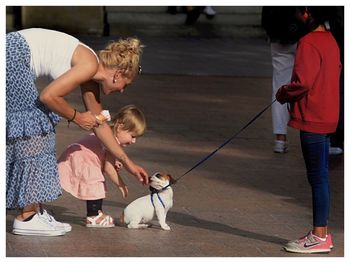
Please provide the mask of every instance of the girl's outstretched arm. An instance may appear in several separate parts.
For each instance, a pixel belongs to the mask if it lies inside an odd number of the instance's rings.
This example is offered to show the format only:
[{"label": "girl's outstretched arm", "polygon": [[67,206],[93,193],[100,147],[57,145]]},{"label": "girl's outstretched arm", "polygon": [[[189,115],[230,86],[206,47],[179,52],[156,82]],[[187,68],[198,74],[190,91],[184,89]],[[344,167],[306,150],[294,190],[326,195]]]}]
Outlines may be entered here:
[{"label": "girl's outstretched arm", "polygon": [[[140,181],[144,184],[148,184],[148,175],[146,171],[141,167],[135,164],[127,155],[121,147],[117,142],[115,138],[111,129],[107,123],[104,123],[94,128],[94,131],[99,140],[100,140],[111,154],[116,158],[123,163],[124,167]],[[84,102],[87,109],[92,112],[92,114],[98,115],[103,109],[100,100],[99,88],[97,83],[91,81],[84,84],[81,88]]]}]

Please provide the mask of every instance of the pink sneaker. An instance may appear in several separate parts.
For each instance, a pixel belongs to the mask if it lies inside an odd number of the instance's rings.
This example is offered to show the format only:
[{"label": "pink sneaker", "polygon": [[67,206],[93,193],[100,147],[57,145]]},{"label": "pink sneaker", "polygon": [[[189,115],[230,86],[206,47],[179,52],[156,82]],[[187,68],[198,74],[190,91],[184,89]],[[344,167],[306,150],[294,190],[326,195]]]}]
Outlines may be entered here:
[{"label": "pink sneaker", "polygon": [[332,235],[331,234],[327,234],[329,235],[326,235],[327,242],[329,245],[330,249],[333,249],[334,248]]},{"label": "pink sneaker", "polygon": [[332,245],[333,247],[331,236],[329,235],[324,239],[318,237],[312,234],[311,230],[307,235],[297,240],[291,241],[288,242],[284,248],[285,250],[289,252],[300,253],[329,253],[331,250],[330,246]]}]

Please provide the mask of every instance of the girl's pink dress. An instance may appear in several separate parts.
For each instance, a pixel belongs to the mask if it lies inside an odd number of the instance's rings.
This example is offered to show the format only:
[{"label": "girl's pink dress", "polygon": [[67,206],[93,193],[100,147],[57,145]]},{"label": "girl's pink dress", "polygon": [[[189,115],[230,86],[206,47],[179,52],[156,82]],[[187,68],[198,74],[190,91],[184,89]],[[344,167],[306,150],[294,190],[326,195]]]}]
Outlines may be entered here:
[{"label": "girl's pink dress", "polygon": [[103,168],[105,161],[106,151],[104,147],[93,133],[86,136],[76,143],[72,144],[63,152],[58,161],[58,168],[61,185],[63,189],[71,194],[75,197],[82,200],[94,200],[101,199],[106,197],[106,191],[105,178],[103,174]]}]

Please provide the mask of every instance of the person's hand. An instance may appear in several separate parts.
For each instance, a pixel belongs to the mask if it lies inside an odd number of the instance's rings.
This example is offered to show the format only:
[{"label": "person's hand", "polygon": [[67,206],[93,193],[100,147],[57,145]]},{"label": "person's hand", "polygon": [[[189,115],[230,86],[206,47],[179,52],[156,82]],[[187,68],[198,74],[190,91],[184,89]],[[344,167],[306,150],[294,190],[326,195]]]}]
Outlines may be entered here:
[{"label": "person's hand", "polygon": [[100,125],[104,123],[104,122],[111,121],[111,117],[109,111],[107,110],[103,110],[100,114],[96,115],[96,119],[98,124]]},{"label": "person's hand", "polygon": [[148,185],[149,183],[149,177],[146,171],[141,167],[136,165],[136,169],[137,168],[135,173],[134,174],[138,179],[140,181],[144,184],[142,185]]},{"label": "person's hand", "polygon": [[116,160],[114,165],[116,170],[118,171],[123,168],[123,165],[120,161]]},{"label": "person's hand", "polygon": [[134,175],[139,181],[143,183],[143,185],[147,185],[149,182],[149,177],[146,171],[141,167],[133,163],[130,165],[129,163],[128,170],[128,171]]},{"label": "person's hand", "polygon": [[126,170],[137,178],[137,180],[138,180],[144,184],[142,185],[147,185],[149,182],[149,177],[146,171],[141,167],[137,165],[131,160],[128,158],[126,159],[125,159],[123,163]]},{"label": "person's hand", "polygon": [[74,121],[75,123],[83,129],[86,130],[90,130],[99,125],[97,122],[95,115],[94,115],[89,111],[81,113],[77,113],[77,115]]},{"label": "person's hand", "polygon": [[122,185],[118,186],[119,189],[122,194],[123,198],[125,199],[128,195],[128,187],[124,184],[120,184]]},{"label": "person's hand", "polygon": [[282,95],[282,88],[283,87],[279,88],[275,96],[278,102],[282,104],[286,103],[285,102],[284,99]]}]

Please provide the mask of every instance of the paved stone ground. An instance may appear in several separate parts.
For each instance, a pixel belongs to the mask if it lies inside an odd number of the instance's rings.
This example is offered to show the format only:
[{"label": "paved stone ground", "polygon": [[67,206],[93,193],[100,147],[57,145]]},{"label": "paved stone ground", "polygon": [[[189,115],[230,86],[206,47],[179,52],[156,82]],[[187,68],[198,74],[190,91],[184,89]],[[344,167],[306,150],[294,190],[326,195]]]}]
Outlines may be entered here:
[{"label": "paved stone ground", "polygon": [[[330,161],[330,177],[332,189],[332,205],[329,225],[334,237],[335,247],[331,253],[326,255],[299,255],[284,252],[281,247],[287,240],[297,238],[309,230],[312,222],[311,196],[305,173],[297,131],[289,129],[290,152],[283,155],[272,153],[271,115],[269,110],[233,141],[205,163],[184,177],[174,187],[174,206],[168,214],[168,223],[172,229],[169,233],[160,229],[155,220],[152,228],[144,230],[130,230],[119,226],[112,229],[88,229],[84,227],[85,204],[65,192],[61,198],[47,206],[57,219],[72,224],[73,230],[65,236],[52,238],[15,236],[10,232],[15,211],[7,211],[6,256],[11,257],[96,257],[278,257],[344,257],[344,168],[343,156],[332,157]],[[132,103],[141,108],[147,117],[148,131],[134,146],[125,149],[133,160],[144,167],[151,174],[156,171],[170,172],[176,179],[237,131],[270,102],[271,92],[270,66],[268,45],[262,39],[244,40],[221,40],[197,39],[199,46],[194,56],[191,40],[147,39],[149,49],[144,53],[144,73],[123,95],[117,94],[102,98],[105,108],[114,112],[124,105]],[[123,208],[135,198],[148,194],[148,188],[142,186],[124,170],[122,174],[130,189],[130,196],[124,201],[115,187],[108,182],[109,193],[104,203],[104,211],[118,218]],[[67,146],[85,133],[73,125],[68,129],[62,120],[57,129],[57,155]],[[67,98],[78,109],[82,109],[80,94],[78,90]],[[101,40],[87,38],[86,42],[95,47],[101,46]],[[191,53],[192,58],[178,58],[182,51]],[[212,60],[202,59],[210,54]],[[232,52],[237,52],[235,58]]]}]

